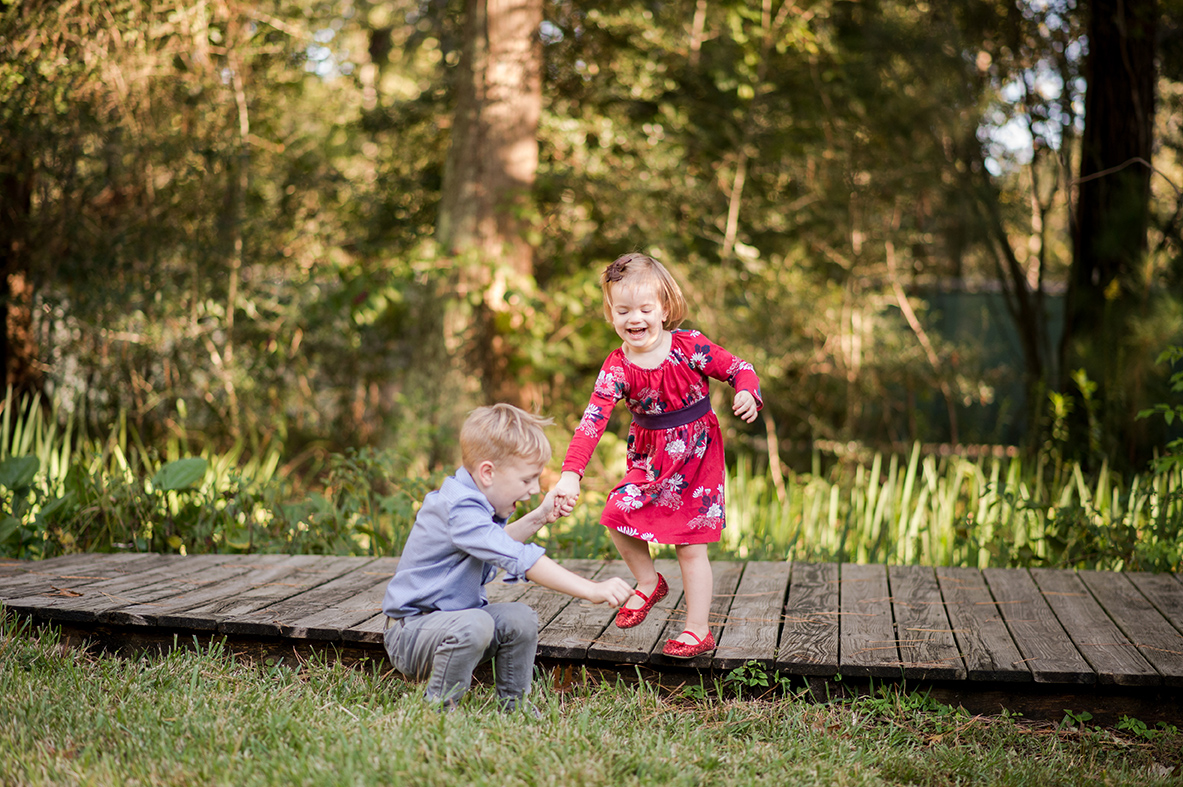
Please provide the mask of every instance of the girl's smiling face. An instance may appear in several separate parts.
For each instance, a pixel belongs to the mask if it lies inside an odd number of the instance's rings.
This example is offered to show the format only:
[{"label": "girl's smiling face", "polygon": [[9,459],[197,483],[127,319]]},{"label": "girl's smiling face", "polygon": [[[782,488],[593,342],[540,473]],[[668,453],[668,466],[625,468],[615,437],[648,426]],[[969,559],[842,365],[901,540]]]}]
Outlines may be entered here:
[{"label": "girl's smiling face", "polygon": [[664,326],[667,314],[656,289],[652,284],[631,285],[623,280],[610,285],[610,297],[612,324],[623,343],[627,355],[642,355],[658,349],[664,340]]}]

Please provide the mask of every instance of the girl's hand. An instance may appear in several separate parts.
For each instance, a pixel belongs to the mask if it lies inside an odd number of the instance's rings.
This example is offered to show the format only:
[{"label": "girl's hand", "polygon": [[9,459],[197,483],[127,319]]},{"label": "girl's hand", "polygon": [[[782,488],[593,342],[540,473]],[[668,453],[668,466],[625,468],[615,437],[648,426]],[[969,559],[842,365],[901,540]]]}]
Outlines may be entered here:
[{"label": "girl's hand", "polygon": [[758,415],[758,406],[755,398],[751,392],[744,390],[736,393],[733,402],[733,411],[735,415],[748,423],[752,423]]},{"label": "girl's hand", "polygon": [[561,518],[568,516],[573,512],[574,506],[574,501],[569,498],[557,495],[556,490],[551,490],[548,499],[552,500],[552,506],[548,513],[547,520],[548,524],[556,521]]},{"label": "girl's hand", "polygon": [[578,500],[581,480],[579,474],[571,471],[564,471],[552,491],[555,496],[555,509],[562,511],[561,516],[566,516],[570,514]]}]

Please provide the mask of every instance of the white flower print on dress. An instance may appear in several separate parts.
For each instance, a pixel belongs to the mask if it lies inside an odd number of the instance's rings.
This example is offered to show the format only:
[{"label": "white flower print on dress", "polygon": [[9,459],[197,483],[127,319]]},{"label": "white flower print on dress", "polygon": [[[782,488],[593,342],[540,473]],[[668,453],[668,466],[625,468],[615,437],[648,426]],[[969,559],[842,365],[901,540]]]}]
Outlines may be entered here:
[{"label": "white flower print on dress", "polygon": [[631,511],[640,508],[643,503],[642,496],[642,490],[634,484],[629,484],[621,490],[621,496],[617,498],[616,503],[617,507],[625,511]]},{"label": "white flower print on dress", "polygon": [[584,413],[577,431],[594,438],[598,436],[597,424],[605,418],[600,407],[593,404],[589,404]]},{"label": "white flower print on dress", "polygon": [[680,439],[675,439],[667,444],[665,449],[667,454],[674,460],[678,461],[684,458],[688,452],[687,446],[684,440]]},{"label": "white flower print on dress", "polygon": [[622,396],[625,382],[624,368],[618,366],[614,366],[607,370],[602,369],[597,378],[594,388],[595,394],[615,400]]},{"label": "white flower print on dress", "polygon": [[677,509],[681,507],[683,503],[682,494],[687,485],[683,475],[675,473],[663,482],[656,501],[659,506],[666,508]]}]

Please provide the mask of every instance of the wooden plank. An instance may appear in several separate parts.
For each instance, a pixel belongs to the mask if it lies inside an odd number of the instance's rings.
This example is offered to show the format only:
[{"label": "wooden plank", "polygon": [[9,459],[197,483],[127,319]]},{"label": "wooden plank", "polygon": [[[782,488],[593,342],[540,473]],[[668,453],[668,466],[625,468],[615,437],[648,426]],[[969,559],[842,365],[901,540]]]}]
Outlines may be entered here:
[{"label": "wooden plank", "polygon": [[622,629],[610,623],[588,649],[588,658],[620,663],[644,663],[648,661],[658,639],[664,631],[669,620],[683,597],[683,587],[679,565],[676,560],[670,559],[655,560],[655,568],[666,580],[669,590],[667,596],[655,604],[643,622],[631,628]]},{"label": "wooden plank", "polygon": [[[154,585],[180,572],[184,573],[185,556],[173,554],[144,554],[135,559],[120,561],[105,560],[101,568],[104,574],[92,573],[95,564],[75,566],[72,571],[88,571],[77,575],[65,574],[63,578],[67,586],[52,591],[32,594],[7,600],[9,607],[18,613],[34,615],[50,620],[86,623],[98,622],[100,613],[104,610],[133,603],[135,595],[145,585]],[[95,576],[114,575],[95,580]]]},{"label": "wooden plank", "polygon": [[940,567],[935,572],[958,647],[965,664],[968,678],[977,681],[1032,682],[1031,670],[1016,646],[980,571],[974,568],[954,567]]},{"label": "wooden plank", "polygon": [[223,619],[246,614],[307,590],[325,581],[325,572],[333,567],[340,558],[309,555],[288,556],[258,556],[252,561],[250,570],[189,594],[176,606],[169,606],[157,615],[157,626],[204,631],[215,630]]},{"label": "wooden plank", "polygon": [[[586,602],[569,603],[569,597],[552,592],[557,597],[554,602],[564,604],[550,621],[540,629],[538,655],[547,658],[582,660],[586,658],[588,650],[614,618],[617,611],[606,604],[592,605]],[[598,582],[614,576],[631,581],[631,574],[623,561],[613,561],[604,564],[593,577]],[[538,602],[530,600],[531,606]]]},{"label": "wooden plank", "polygon": [[398,562],[398,557],[384,557],[375,559],[334,580],[313,590],[259,611],[257,615],[275,614],[271,621],[279,625],[283,636],[295,639],[312,639],[341,642],[344,630],[381,612],[382,597]]},{"label": "wooden plank", "polygon": [[775,665],[777,669],[794,674],[814,676],[834,676],[839,670],[839,566],[835,563],[817,564],[793,562],[785,616]]},{"label": "wooden plank", "polygon": [[[736,596],[736,591],[744,571],[745,564],[741,562],[712,562],[713,588],[712,600],[708,621],[718,642],[726,628],[730,610]],[[673,612],[662,633],[658,638],[650,655],[650,663],[696,669],[710,668],[715,665],[715,652],[706,653],[690,659],[677,659],[665,656],[662,650],[669,639],[675,639],[685,628],[684,587],[683,598]]]},{"label": "wooden plank", "polygon": [[1086,660],[1080,654],[1040,593],[1029,573],[1025,570],[986,568],[982,572],[1014,641],[1031,670],[1034,681],[1041,683],[1063,683],[1092,684],[1096,682],[1096,674]]},{"label": "wooden plank", "polygon": [[0,599],[8,600],[28,596],[76,590],[91,583],[123,576],[132,571],[149,555],[142,553],[113,553],[109,554],[76,554],[45,561],[35,561],[27,572],[3,578],[0,582]]},{"label": "wooden plank", "polygon": [[[333,604],[362,592],[373,584],[373,577],[359,572],[376,560],[371,557],[333,557],[333,568],[324,570],[318,582],[302,591],[245,613],[225,616],[219,623],[219,631],[226,634],[246,636],[290,636],[295,623]],[[336,635],[328,634],[331,639],[339,639],[339,629]]]},{"label": "wooden plank", "polygon": [[886,566],[843,563],[840,569],[839,591],[840,595],[840,673],[849,676],[876,677],[900,677],[901,671],[898,647],[894,630]]},{"label": "wooden plank", "polygon": [[1160,675],[1139,653],[1096,601],[1074,570],[1034,568],[1029,571],[1044,597],[1080,653],[1089,663],[1097,675],[1098,682],[1102,684],[1131,685],[1161,685]]},{"label": "wooden plank", "polygon": [[76,553],[43,560],[24,560],[0,559],[0,564],[6,567],[0,574],[0,599],[14,597],[13,588],[21,584],[29,578],[47,574],[59,575],[65,568],[85,563],[93,563],[104,558],[109,558],[116,554],[134,554],[139,557],[139,553],[115,553],[104,555],[97,555],[89,553]]},{"label": "wooden plank", "polygon": [[108,616],[119,609],[141,603],[148,603],[177,594],[192,585],[193,577],[229,560],[230,556],[210,555],[187,557],[176,555],[161,555],[166,561],[157,566],[123,576],[92,583],[77,591],[78,595],[54,597],[37,610],[37,614],[48,619],[81,623],[108,622]]},{"label": "wooden plank", "polygon": [[[525,592],[517,600],[532,607],[538,615],[540,632],[553,621],[555,617],[570,606],[581,604],[591,607],[590,603],[578,600],[571,596],[531,582]],[[563,566],[574,573],[587,578],[602,579],[599,575],[607,564],[605,560],[591,559],[570,559],[562,562]],[[599,609],[612,609],[604,605],[600,605]]]},{"label": "wooden plank", "polygon": [[[0,557],[0,581],[8,577],[18,575],[22,575],[27,572],[30,567],[34,565],[34,561]],[[4,597],[0,594],[0,598]]]},{"label": "wooden plank", "polygon": [[144,627],[170,627],[169,623],[160,619],[171,614],[206,603],[212,599],[224,598],[228,591],[222,584],[237,577],[262,570],[267,566],[272,566],[291,558],[286,555],[235,554],[223,556],[225,561],[186,580],[186,585],[177,594],[145,603],[139,603],[109,611],[103,615],[103,622]]},{"label": "wooden plank", "polygon": [[1183,686],[1183,636],[1125,576],[1115,573],[1096,571],[1081,571],[1080,577],[1099,603],[1146,659],[1162,675],[1163,683],[1169,686]]},{"label": "wooden plank", "polygon": [[933,680],[965,680],[966,669],[957,647],[952,625],[947,614],[933,567],[902,565],[887,568],[903,676],[908,679]]},{"label": "wooden plank", "polygon": [[746,564],[727,617],[727,623],[718,641],[714,664],[719,669],[733,669],[752,661],[770,665],[775,661],[782,617],[792,566],[788,561],[753,561]]},{"label": "wooden plank", "polygon": [[1174,575],[1162,573],[1158,574],[1146,572],[1127,572],[1125,575],[1176,630],[1183,633],[1183,586]]}]

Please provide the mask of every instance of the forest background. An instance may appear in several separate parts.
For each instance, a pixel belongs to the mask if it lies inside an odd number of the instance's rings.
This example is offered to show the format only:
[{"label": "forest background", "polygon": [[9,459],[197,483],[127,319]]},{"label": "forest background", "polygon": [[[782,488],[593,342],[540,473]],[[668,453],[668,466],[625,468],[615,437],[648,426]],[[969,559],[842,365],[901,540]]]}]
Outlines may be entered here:
[{"label": "forest background", "polygon": [[[1171,374],[1183,339],[1183,4],[1178,0],[787,0],[643,2],[275,0],[0,0],[0,348],[9,386],[4,455],[20,455],[11,425],[28,418],[73,436],[119,434],[158,459],[217,453],[323,494],[360,455],[392,480],[426,480],[455,466],[457,425],[475,404],[506,399],[557,418],[552,440],[561,452],[615,336],[601,315],[597,275],[614,256],[640,249],[669,264],[687,292],[694,326],[753,363],[763,379],[764,417],[752,426],[726,420],[731,454],[777,479],[878,452],[1026,457],[1031,468],[1067,461],[1093,481],[1111,469],[1134,474],[1178,447],[1181,377]],[[65,471],[18,507],[26,466],[9,465],[5,541],[47,544],[47,510],[88,511]],[[618,412],[590,477],[611,484],[628,419]],[[195,541],[161,526],[143,545],[176,548]]]}]

